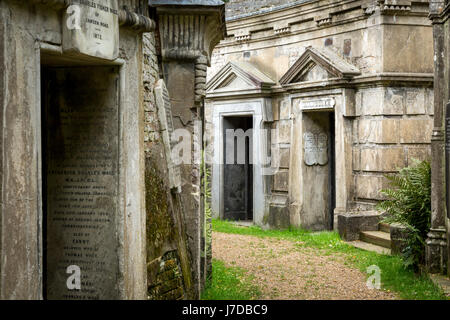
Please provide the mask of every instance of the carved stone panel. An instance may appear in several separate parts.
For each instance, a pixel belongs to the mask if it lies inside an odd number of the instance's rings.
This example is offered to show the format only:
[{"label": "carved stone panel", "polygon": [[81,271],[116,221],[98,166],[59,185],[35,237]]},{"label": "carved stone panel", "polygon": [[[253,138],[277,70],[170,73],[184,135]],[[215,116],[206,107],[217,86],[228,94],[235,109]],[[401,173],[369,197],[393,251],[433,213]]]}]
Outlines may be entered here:
[{"label": "carved stone panel", "polygon": [[119,232],[117,226],[119,215],[119,107],[117,91],[118,72],[116,68],[93,67],[89,68],[62,68],[46,70],[43,74],[45,92],[44,95],[46,122],[44,149],[44,199],[46,235],[45,244],[46,251],[45,272],[46,298],[51,299],[78,300],[119,299]]},{"label": "carved stone panel", "polygon": [[303,111],[307,111],[326,110],[330,110],[334,109],[336,102],[334,98],[315,98],[317,99],[305,100],[301,100],[300,103],[300,109]]},{"label": "carved stone panel", "polygon": [[72,0],[70,6],[64,11],[63,20],[63,50],[69,53],[78,54],[110,60],[114,60],[118,58],[119,44],[119,31],[118,0]]},{"label": "carved stone panel", "polygon": [[303,137],[304,139],[304,158],[305,164],[309,166],[320,165],[322,166],[328,164],[328,138],[327,134],[323,133],[318,133],[306,132]]}]

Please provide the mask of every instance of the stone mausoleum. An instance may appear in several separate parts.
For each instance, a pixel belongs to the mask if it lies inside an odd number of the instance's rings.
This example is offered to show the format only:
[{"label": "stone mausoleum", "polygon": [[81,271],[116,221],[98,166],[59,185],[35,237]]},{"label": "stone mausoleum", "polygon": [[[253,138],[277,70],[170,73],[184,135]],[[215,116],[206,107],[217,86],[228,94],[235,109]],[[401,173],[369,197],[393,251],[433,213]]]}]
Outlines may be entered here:
[{"label": "stone mausoleum", "polygon": [[217,0],[88,0],[0,0],[0,151],[0,299],[169,299],[198,298],[206,276],[210,249],[203,231],[206,226],[202,203],[201,180],[201,161],[176,164],[172,156],[170,134],[180,127],[192,133],[192,143],[200,141],[188,156],[201,159],[202,149],[201,137],[203,114],[206,74],[213,48],[225,35],[224,4]]},{"label": "stone mausoleum", "polygon": [[[212,207],[214,216],[223,219],[250,221],[265,227],[301,227],[312,230],[334,229],[349,216],[379,216],[373,207],[381,198],[380,190],[388,185],[384,174],[393,173],[417,160],[430,159],[434,109],[433,75],[433,29],[429,17],[429,0],[303,0],[288,3],[268,0],[252,6],[252,1],[232,0],[226,5],[227,36],[214,50],[208,75],[206,108],[206,138],[212,176]],[[238,148],[230,149],[233,141],[242,144],[242,163],[230,161]],[[238,129],[250,134],[229,136],[228,132]]]}]

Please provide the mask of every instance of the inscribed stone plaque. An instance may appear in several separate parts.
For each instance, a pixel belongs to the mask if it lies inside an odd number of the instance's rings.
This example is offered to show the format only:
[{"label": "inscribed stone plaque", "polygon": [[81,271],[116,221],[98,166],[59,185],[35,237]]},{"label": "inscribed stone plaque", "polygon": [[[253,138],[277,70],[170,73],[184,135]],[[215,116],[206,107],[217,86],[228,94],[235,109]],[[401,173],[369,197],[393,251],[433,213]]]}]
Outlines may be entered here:
[{"label": "inscribed stone plaque", "polygon": [[310,132],[305,132],[303,137],[304,139],[304,158],[305,164],[309,166],[320,165],[326,165],[328,162],[328,138],[327,134],[323,133],[318,133],[318,134]]},{"label": "inscribed stone plaque", "polygon": [[[45,89],[46,139],[44,143],[45,156],[44,196],[46,227],[46,293],[48,299],[77,299],[90,300],[119,298],[119,282],[118,229],[116,225],[119,210],[118,203],[119,163],[119,107],[117,97],[118,70],[114,68],[97,67],[93,68],[47,69],[43,74]],[[79,268],[81,282],[79,288],[73,287],[76,282],[67,269]]]},{"label": "inscribed stone plaque", "polygon": [[300,103],[300,109],[303,111],[324,110],[327,110],[334,109],[336,102],[334,98],[316,98],[318,99],[306,100],[301,100]]},{"label": "inscribed stone plaque", "polygon": [[63,52],[79,54],[110,60],[114,60],[118,58],[119,44],[119,33],[118,4],[118,0],[72,0],[70,6],[64,11],[63,20]]},{"label": "inscribed stone plaque", "polygon": [[171,106],[169,93],[162,79],[157,82],[154,89],[155,99],[158,110],[158,115],[160,122],[162,135],[165,148],[165,151],[168,164],[169,178],[169,184],[171,189],[177,189],[181,187],[181,173],[180,166],[176,164],[173,158],[172,151],[176,142],[172,138],[174,128],[172,114],[172,106]]}]

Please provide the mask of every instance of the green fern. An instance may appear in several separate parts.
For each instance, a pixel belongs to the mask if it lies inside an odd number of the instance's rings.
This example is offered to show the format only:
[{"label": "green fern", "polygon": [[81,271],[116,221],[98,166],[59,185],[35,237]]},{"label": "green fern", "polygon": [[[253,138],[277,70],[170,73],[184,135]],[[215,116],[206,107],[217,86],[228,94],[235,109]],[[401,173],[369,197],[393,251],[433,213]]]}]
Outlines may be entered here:
[{"label": "green fern", "polygon": [[395,175],[385,176],[389,180],[390,188],[381,190],[381,193],[385,195],[387,200],[381,202],[376,206],[380,210],[386,212],[386,217],[383,221],[389,223],[399,223],[406,227],[408,231],[408,237],[406,241],[406,245],[402,253],[404,263],[406,267],[412,267],[417,271],[420,264],[424,263],[425,247],[425,239],[430,228],[431,218],[431,167],[429,162],[425,161],[420,162],[416,160],[414,166],[405,168]]}]

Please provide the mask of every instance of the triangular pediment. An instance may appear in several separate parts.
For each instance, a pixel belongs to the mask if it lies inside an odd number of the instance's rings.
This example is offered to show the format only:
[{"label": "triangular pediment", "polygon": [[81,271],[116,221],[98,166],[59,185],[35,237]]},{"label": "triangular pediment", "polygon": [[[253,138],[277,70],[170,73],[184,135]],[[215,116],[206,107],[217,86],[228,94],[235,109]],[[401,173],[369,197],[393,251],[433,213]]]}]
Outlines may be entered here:
[{"label": "triangular pediment", "polygon": [[284,85],[310,81],[325,81],[334,78],[350,78],[361,74],[358,68],[348,62],[331,50],[308,47],[303,54],[286,73],[280,80],[280,84]]},{"label": "triangular pediment", "polygon": [[275,82],[262,72],[250,63],[242,62],[229,62],[209,81],[208,81],[206,89],[208,93],[221,92],[233,92],[238,93],[244,91],[255,90],[257,91],[267,89],[275,85]]}]

